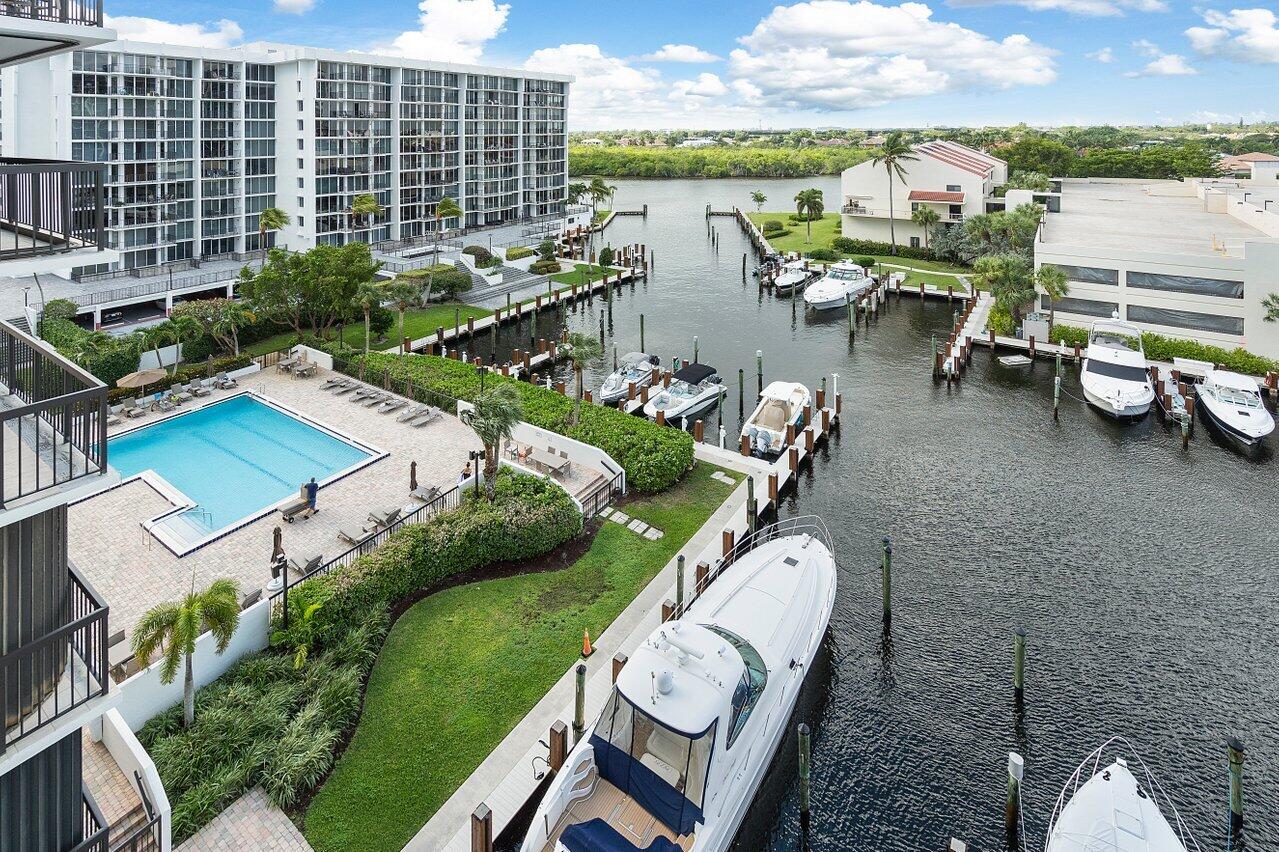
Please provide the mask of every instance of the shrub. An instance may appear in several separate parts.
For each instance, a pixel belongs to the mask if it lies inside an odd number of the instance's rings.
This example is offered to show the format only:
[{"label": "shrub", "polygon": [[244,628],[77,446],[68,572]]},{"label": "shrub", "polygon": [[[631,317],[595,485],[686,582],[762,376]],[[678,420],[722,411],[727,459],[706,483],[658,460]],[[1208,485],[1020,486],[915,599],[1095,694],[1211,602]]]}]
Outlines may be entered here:
[{"label": "shrub", "polygon": [[878,261],[873,257],[865,255],[854,258],[855,262],[860,266],[867,270],[869,270],[875,266]]},{"label": "shrub", "polygon": [[988,327],[994,331],[996,335],[1008,337],[1013,335],[1015,331],[1014,321],[1009,311],[1005,307],[993,306],[988,316]]},{"label": "shrub", "polygon": [[1050,342],[1063,344],[1067,346],[1078,344],[1082,347],[1086,346],[1088,341],[1088,333],[1087,329],[1060,323],[1054,323],[1050,335]]},{"label": "shrub", "polygon": [[[892,253],[891,243],[840,236],[832,239],[831,244],[834,249],[846,255],[862,254],[873,255],[888,255]],[[920,247],[903,246],[899,244],[897,248],[897,256],[904,258],[922,260],[934,260],[933,251]]]},{"label": "shrub", "polygon": [[432,278],[433,292],[440,292],[446,301],[456,301],[460,294],[470,290],[473,285],[473,279],[471,273],[463,268],[451,267]]},{"label": "shrub", "polygon": [[773,219],[763,221],[762,232],[766,235],[784,230],[783,222]]},{"label": "shrub", "polygon": [[561,271],[561,266],[559,262],[553,259],[541,259],[530,265],[529,270],[531,273],[539,275],[556,273]]},{"label": "shrub", "polygon": [[793,213],[788,216],[789,223],[801,225],[807,222],[814,221],[819,221],[823,218],[822,214],[813,213],[801,215],[797,213]]},{"label": "shrub", "polygon": [[[220,372],[240,369],[253,363],[252,358],[246,355],[220,358],[213,360],[211,366],[205,363],[195,364],[179,368],[175,374],[163,378],[146,386],[146,394],[167,390],[175,384],[206,378],[209,374],[216,375]],[[107,394],[109,404],[114,405],[129,397],[138,397],[141,389],[109,387]]]},{"label": "shrub", "polygon": [[46,322],[53,319],[66,320],[73,320],[78,311],[78,306],[73,301],[66,299],[54,299],[46,303],[43,314],[43,318]]},{"label": "shrub", "polygon": [[[1220,365],[1226,369],[1246,375],[1261,376],[1272,370],[1279,370],[1279,360],[1260,356],[1243,349],[1229,350],[1218,346],[1146,332],[1142,334],[1142,344],[1148,360],[1171,362],[1177,357],[1194,359]],[[1050,342],[1057,343],[1064,341],[1068,347],[1078,343],[1082,348],[1088,344],[1088,329],[1061,323],[1054,323]]]},{"label": "shrub", "polygon": [[614,251],[611,246],[606,246],[600,250],[598,258],[598,264],[602,266],[607,266],[612,265],[614,258]]},{"label": "shrub", "polygon": [[556,252],[555,244],[552,240],[548,239],[542,241],[537,247],[537,252],[540,259],[544,261],[549,260],[554,260]]},{"label": "shrub", "polygon": [[463,248],[462,253],[472,256],[475,260],[476,265],[481,268],[491,260],[493,256],[487,248],[477,245],[471,245]]},{"label": "shrub", "polygon": [[765,235],[767,239],[779,239],[787,236],[792,233],[791,229],[783,228],[779,230],[767,232]]},{"label": "shrub", "polygon": [[531,248],[519,246],[512,246],[507,249],[505,253],[506,260],[511,261],[533,256],[537,253]]},{"label": "shrub", "polygon": [[840,260],[840,253],[833,249],[823,248],[815,248],[810,250],[806,254],[809,259],[826,262],[833,262]]}]

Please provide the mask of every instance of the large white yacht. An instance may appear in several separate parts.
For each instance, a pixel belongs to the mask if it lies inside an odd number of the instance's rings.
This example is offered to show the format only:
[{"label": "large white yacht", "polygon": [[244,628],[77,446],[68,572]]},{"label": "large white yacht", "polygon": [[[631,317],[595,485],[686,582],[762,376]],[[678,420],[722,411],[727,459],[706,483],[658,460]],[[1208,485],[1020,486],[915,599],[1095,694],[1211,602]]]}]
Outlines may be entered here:
[{"label": "large white yacht", "polygon": [[876,286],[876,279],[866,273],[863,267],[851,261],[844,260],[835,263],[828,267],[823,277],[808,287],[804,294],[804,300],[807,306],[817,310],[826,310],[844,307],[850,298],[855,301],[858,297]]},{"label": "large white yacht", "polygon": [[661,363],[657,357],[640,352],[632,352],[627,354],[620,360],[618,368],[604,380],[600,395],[600,402],[604,404],[617,403],[627,398],[630,383],[634,383],[637,390],[647,386],[652,382],[653,369]]},{"label": "large white yacht", "polygon": [[[1178,813],[1174,804],[1125,740],[1115,736],[1088,755],[1068,780],[1059,797],[1050,822],[1044,852],[1201,852],[1199,846]],[[1103,753],[1122,747],[1135,761],[1140,776],[1133,774],[1127,758],[1120,756],[1103,766]],[[1171,824],[1160,806],[1172,816]]]},{"label": "large white yacht", "polygon": [[1257,448],[1262,440],[1275,429],[1275,421],[1263,404],[1256,381],[1246,376],[1225,370],[1210,369],[1198,387],[1197,411],[1229,440],[1246,452]]},{"label": "large white yacht", "polygon": [[670,385],[652,396],[644,407],[644,414],[650,418],[656,419],[658,412],[663,412],[666,422],[674,424],[682,418],[686,420],[711,409],[725,393],[726,389],[714,368],[700,363],[692,363],[685,366],[672,375]]},{"label": "large white yacht", "polygon": [[1135,419],[1146,414],[1155,398],[1138,327],[1115,318],[1095,321],[1090,328],[1089,341],[1082,367],[1080,382],[1087,401],[1107,415],[1117,419]]},{"label": "large white yacht", "polygon": [[772,457],[781,453],[785,446],[787,426],[793,424],[798,429],[803,427],[803,410],[810,402],[810,393],[803,384],[790,382],[774,381],[764,388],[759,404],[746,420],[741,434],[749,440],[752,453],[760,457]]},{"label": "large white yacht", "polygon": [[789,719],[807,671],[820,646],[831,615],[836,587],[836,568],[823,528],[816,519],[792,519],[760,532],[764,544],[736,554],[676,620],[660,625],[626,662],[599,718],[572,751],[538,807],[520,852],[721,852],[729,847],[783,737],[789,733]]}]

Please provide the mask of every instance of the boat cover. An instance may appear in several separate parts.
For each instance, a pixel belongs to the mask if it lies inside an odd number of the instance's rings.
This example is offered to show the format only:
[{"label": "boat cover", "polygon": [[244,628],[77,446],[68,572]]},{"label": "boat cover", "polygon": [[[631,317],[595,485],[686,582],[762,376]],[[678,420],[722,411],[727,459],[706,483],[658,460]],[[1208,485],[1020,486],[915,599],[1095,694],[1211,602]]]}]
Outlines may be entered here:
[{"label": "boat cover", "polygon": [[679,835],[690,834],[698,820],[702,819],[702,811],[666,780],[643,763],[597,734],[593,734],[590,739],[600,776],[633,798],[645,811]]},{"label": "boat cover", "polygon": [[[570,825],[561,835],[560,842],[571,852],[642,852],[640,850],[601,818],[594,818],[587,822]],[[658,836],[646,847],[643,852],[678,852],[682,848],[667,838]]]},{"label": "boat cover", "polygon": [[696,385],[713,375],[717,372],[713,367],[699,363],[693,363],[685,366],[673,374],[673,379],[679,381],[684,381],[691,385]]}]

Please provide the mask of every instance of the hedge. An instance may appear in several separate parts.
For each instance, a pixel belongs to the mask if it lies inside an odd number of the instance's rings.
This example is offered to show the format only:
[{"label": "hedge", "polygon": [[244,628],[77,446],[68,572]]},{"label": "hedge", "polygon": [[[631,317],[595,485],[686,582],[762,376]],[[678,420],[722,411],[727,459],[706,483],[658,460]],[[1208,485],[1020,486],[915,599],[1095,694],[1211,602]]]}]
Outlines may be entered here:
[{"label": "hedge", "polygon": [[[240,369],[253,363],[252,357],[245,355],[217,359],[213,361],[211,367],[205,363],[189,365],[178,369],[176,374],[167,376],[146,386],[145,391],[148,395],[171,388],[175,384],[203,379],[212,375],[216,376],[220,372]],[[108,403],[114,405],[129,397],[138,397],[143,390],[139,388],[126,388],[110,387],[108,391]]]},{"label": "hedge", "polygon": [[[892,255],[892,247],[891,243],[840,236],[834,238],[831,243],[832,247],[843,254],[856,255]],[[932,250],[919,247],[904,246],[899,244],[896,248],[896,255],[903,258],[921,260],[933,260],[934,256]]]},{"label": "hedge", "polygon": [[517,260],[535,255],[536,253],[533,249],[526,247],[518,246],[514,246],[507,249],[505,253],[506,260],[510,261]]},{"label": "hedge", "polygon": [[540,275],[560,272],[562,268],[559,262],[553,259],[544,259],[536,261],[530,265],[529,270],[531,273]]},{"label": "hedge", "polygon": [[[1150,332],[1145,332],[1140,336],[1147,360],[1171,363],[1177,357],[1198,360],[1219,365],[1225,369],[1248,376],[1259,377],[1271,371],[1279,371],[1279,360],[1267,358],[1240,348],[1230,350],[1217,346],[1180,338],[1169,337]],[[1086,347],[1088,340],[1088,329],[1058,323],[1053,325],[1052,342],[1057,342],[1064,338],[1069,346],[1077,342]]]},{"label": "hedge", "polygon": [[[491,374],[485,377],[486,386],[498,381],[513,382],[521,393],[526,420],[532,424],[598,447],[618,462],[626,472],[628,486],[640,492],[658,492],[676,483],[693,463],[693,437],[682,430],[661,426],[616,409],[584,403],[576,426],[568,426],[575,401],[569,396],[515,379]],[[480,383],[474,368],[460,361],[433,356],[386,353],[354,353],[346,369],[357,371],[361,362],[365,364],[367,380],[377,383],[386,372],[395,380],[412,382],[415,388],[432,391],[453,399],[471,401],[479,395]]]},{"label": "hedge", "polygon": [[840,260],[840,254],[836,251],[832,249],[822,248],[814,248],[805,254],[811,259],[826,262],[834,262]]}]

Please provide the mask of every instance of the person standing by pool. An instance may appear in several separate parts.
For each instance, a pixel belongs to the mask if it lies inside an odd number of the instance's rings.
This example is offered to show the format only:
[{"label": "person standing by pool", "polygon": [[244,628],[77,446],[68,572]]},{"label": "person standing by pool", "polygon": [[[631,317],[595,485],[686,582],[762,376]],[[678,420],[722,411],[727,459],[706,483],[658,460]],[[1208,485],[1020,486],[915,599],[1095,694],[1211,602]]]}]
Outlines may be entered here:
[{"label": "person standing by pool", "polygon": [[304,485],[306,496],[309,506],[309,513],[313,514],[317,511],[317,504],[318,484],[313,476],[309,482]]}]

